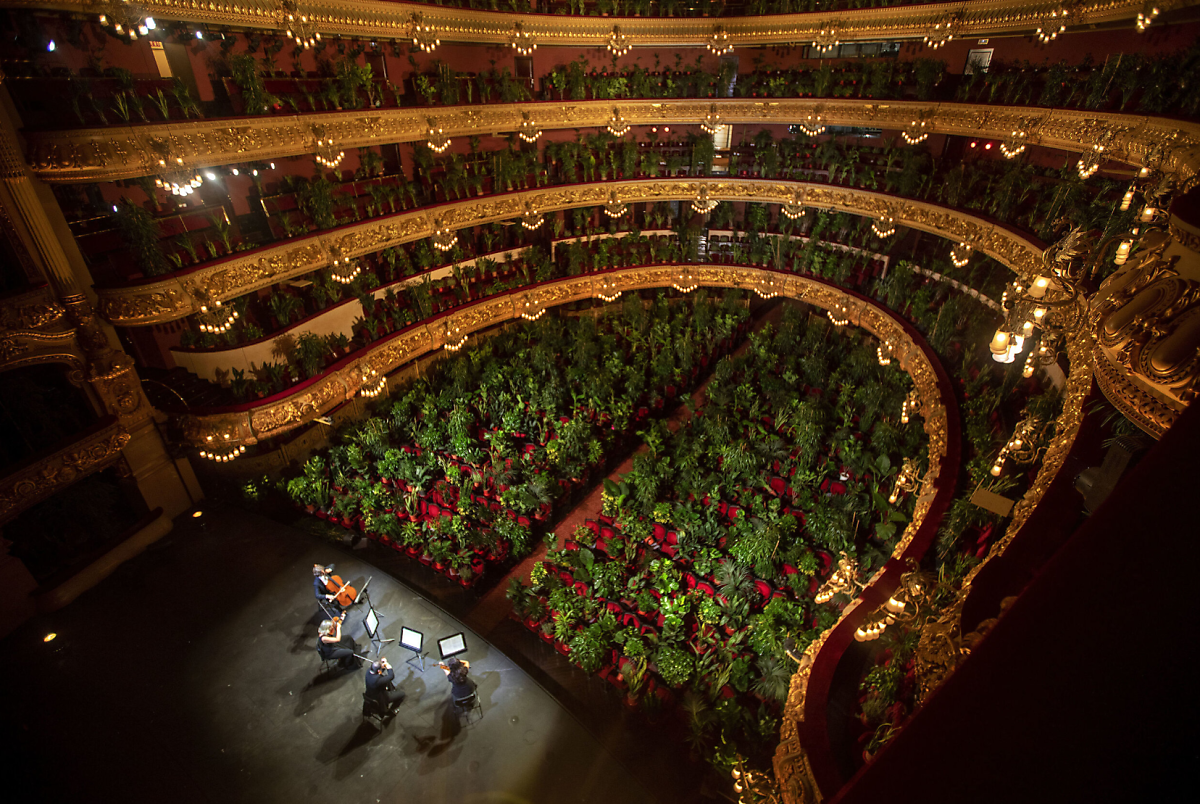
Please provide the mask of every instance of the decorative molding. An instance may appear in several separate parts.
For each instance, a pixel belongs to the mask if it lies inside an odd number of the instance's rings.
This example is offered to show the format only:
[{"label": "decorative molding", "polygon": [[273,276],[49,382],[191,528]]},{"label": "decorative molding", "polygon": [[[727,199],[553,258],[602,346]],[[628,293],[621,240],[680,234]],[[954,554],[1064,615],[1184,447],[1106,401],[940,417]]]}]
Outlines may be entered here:
[{"label": "decorative molding", "polygon": [[[469,42],[508,45],[515,18],[543,46],[604,47],[616,23],[634,46],[704,47],[719,23],[732,46],[810,44],[823,28],[836,27],[840,42],[923,38],[951,13],[959,14],[958,33],[962,38],[1033,32],[1042,17],[1063,4],[1041,0],[984,0],[826,12],[737,17],[601,17],[484,11],[423,4],[361,0],[314,0],[304,6],[323,35],[389,39],[409,39],[414,15],[421,15],[425,24],[435,27],[442,42]],[[265,0],[245,0],[235,3],[194,0],[143,0],[142,4],[156,19],[189,21],[241,28],[276,29],[276,4]],[[1131,21],[1144,9],[1143,0],[1115,0],[1077,4],[1070,19],[1071,27]],[[60,10],[87,14],[90,0],[5,0],[4,6]]]},{"label": "decorative molding", "polygon": [[0,331],[39,330],[60,321],[65,313],[65,309],[58,303],[50,287],[44,287],[0,300]]},{"label": "decorative molding", "polygon": [[[604,127],[612,114],[613,100],[540,102],[411,108],[232,118],[26,133],[28,161],[39,178],[51,182],[87,182],[134,178],[155,173],[160,155],[166,148],[190,169],[251,161],[265,161],[312,152],[312,125],[319,125],[344,148],[424,140],[429,112],[436,110],[439,124],[450,137],[516,131],[527,113],[542,130]],[[1195,181],[1200,167],[1200,123],[1157,117],[1090,111],[976,104],[832,99],[621,99],[621,113],[631,125],[702,122],[715,104],[724,123],[793,123],[818,112],[827,125],[876,127],[900,131],[917,116],[931,123],[939,133],[1001,139],[1015,129],[1029,131],[1032,143],[1081,153],[1103,138],[1112,138],[1108,148],[1110,158],[1141,166],[1148,160],[1161,169],[1177,174],[1181,185]]]},{"label": "decorative molding", "polygon": [[86,476],[108,466],[120,458],[122,449],[130,440],[130,435],[118,422],[112,421],[72,444],[1,480],[0,485],[0,523],[6,522],[30,506],[50,497],[58,491]]},{"label": "decorative molding", "polygon": [[74,371],[82,370],[85,365],[85,359],[74,330],[57,333],[44,333],[32,331],[0,331],[0,372],[38,363],[65,363]]},{"label": "decorative molding", "polygon": [[[619,201],[631,203],[694,199],[701,187],[707,187],[713,199],[794,204],[796,191],[803,189],[805,206],[875,217],[887,212],[898,224],[933,233],[948,239],[973,243],[976,249],[1018,272],[1032,270],[1040,264],[1042,249],[1036,242],[1002,225],[948,207],[865,190],[797,181],[709,177],[588,183],[500,194],[437,205],[437,215],[447,226],[456,229],[520,217],[528,201],[544,212],[608,203],[614,191]],[[331,263],[333,250],[349,258],[430,236],[435,228],[429,208],[387,215],[239,255],[154,282],[127,287],[98,289],[100,315],[119,326],[146,326],[180,319],[199,310],[198,298],[208,295],[226,301],[272,284],[312,272]]]}]

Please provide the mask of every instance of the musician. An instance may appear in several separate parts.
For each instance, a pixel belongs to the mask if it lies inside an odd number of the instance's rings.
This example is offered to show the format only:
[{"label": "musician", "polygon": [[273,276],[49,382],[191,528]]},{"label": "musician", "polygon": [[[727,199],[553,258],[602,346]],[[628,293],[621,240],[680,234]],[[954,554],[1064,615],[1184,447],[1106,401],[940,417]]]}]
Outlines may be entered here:
[{"label": "musician", "polygon": [[361,666],[361,661],[354,654],[359,652],[359,647],[351,637],[342,634],[342,624],[345,618],[344,616],[323,621],[320,626],[317,644],[317,650],[323,659],[338,659],[340,666],[344,669],[356,668]]},{"label": "musician", "polygon": [[438,665],[444,671],[451,685],[452,697],[457,700],[471,695],[474,690],[474,686],[468,679],[469,662],[453,657],[445,664]]},{"label": "musician", "polygon": [[327,586],[330,580],[331,568],[318,564],[313,564],[313,571],[314,580],[313,584],[315,597],[323,609],[331,609],[338,614],[343,610],[336,600],[336,596],[328,591]]},{"label": "musician", "polygon": [[382,705],[386,705],[392,713],[404,701],[405,693],[401,690],[396,690],[393,683],[394,672],[385,657],[372,663],[366,675],[366,690],[369,698]]}]

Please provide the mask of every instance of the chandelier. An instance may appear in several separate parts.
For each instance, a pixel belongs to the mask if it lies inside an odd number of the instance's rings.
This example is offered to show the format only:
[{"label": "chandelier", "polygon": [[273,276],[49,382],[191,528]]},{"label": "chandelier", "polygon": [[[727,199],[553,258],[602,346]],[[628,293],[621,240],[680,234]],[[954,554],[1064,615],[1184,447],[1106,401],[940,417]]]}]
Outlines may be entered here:
[{"label": "chandelier", "polygon": [[907,492],[911,493],[916,491],[920,486],[921,479],[919,469],[915,461],[911,458],[905,457],[902,466],[897,476],[891,493],[888,499],[889,504],[895,504],[901,493]]},{"label": "chandelier", "polygon": [[872,222],[872,230],[876,236],[883,240],[895,233],[896,229],[893,217],[890,212],[885,212]]},{"label": "chandelier", "polygon": [[1014,130],[1007,136],[1006,136],[1000,145],[1000,150],[1004,157],[1008,159],[1014,158],[1022,153],[1026,150],[1027,133],[1022,130]]},{"label": "chandelier", "polygon": [[913,145],[920,144],[926,140],[932,131],[933,125],[924,120],[912,120],[905,128],[902,132],[902,136],[906,143]]},{"label": "chandelier", "polygon": [[225,308],[219,299],[212,299],[201,304],[200,311],[197,315],[197,320],[201,331],[208,334],[223,334],[229,331],[239,316],[238,311],[232,308]]},{"label": "chandelier", "polygon": [[877,359],[880,366],[885,366],[890,365],[892,358],[892,346],[890,341],[886,340],[877,347]]},{"label": "chandelier", "polygon": [[468,339],[468,333],[463,333],[461,326],[450,327],[447,322],[444,332],[444,348],[452,352],[458,351],[464,347]]},{"label": "chandelier", "polygon": [[858,563],[856,559],[847,555],[846,551],[841,551],[841,557],[838,562],[838,567],[830,577],[818,590],[814,599],[816,603],[823,604],[832,599],[834,595],[842,593],[851,594],[865,587],[860,580],[860,575]]},{"label": "chandelier", "polygon": [[616,191],[612,190],[609,194],[609,199],[603,208],[606,215],[613,219],[621,217],[628,211],[628,205],[619,200]]},{"label": "chandelier", "polygon": [[377,370],[369,366],[361,369],[361,379],[359,393],[362,397],[373,398],[383,393],[387,388],[387,379],[386,375],[380,375]]},{"label": "chandelier", "polygon": [[718,113],[716,104],[711,104],[708,112],[700,124],[700,128],[707,134],[712,135],[716,134],[720,125],[720,114]]},{"label": "chandelier", "polygon": [[973,247],[964,241],[955,246],[951,249],[950,258],[953,265],[958,268],[964,267],[968,264]]},{"label": "chandelier", "polygon": [[812,41],[812,46],[822,53],[828,52],[840,45],[840,34],[838,22],[823,23],[820,29]]},{"label": "chandelier", "polygon": [[612,31],[607,40],[607,49],[613,56],[618,58],[623,56],[630,50],[631,45],[628,39],[621,31],[620,26],[614,26]]},{"label": "chandelier", "polygon": [[802,131],[807,135],[811,137],[817,136],[825,132],[826,128],[819,106],[817,109],[807,115],[804,120],[797,124]]},{"label": "chandelier", "polygon": [[519,137],[527,143],[534,143],[542,135],[542,131],[531,118],[529,112],[522,112],[522,121],[517,132]]},{"label": "chandelier", "polygon": [[901,576],[897,588],[883,605],[866,617],[854,636],[857,641],[862,642],[877,639],[889,625],[899,622],[908,623],[913,622],[918,618],[921,604],[934,596],[932,592],[940,585],[935,577],[931,573],[920,570],[918,562],[911,557],[906,557],[908,571]]},{"label": "chandelier", "polygon": [[1068,14],[1064,7],[1060,6],[1040,19],[1036,32],[1037,37],[1041,43],[1047,44],[1056,39],[1058,35],[1064,32],[1066,28],[1065,24]]},{"label": "chandelier", "polygon": [[1091,150],[1083,153],[1077,163],[1077,169],[1081,179],[1086,180],[1099,170],[1103,157],[1101,156],[1105,150],[1105,145],[1097,143],[1093,145]]},{"label": "chandelier", "polygon": [[915,387],[906,397],[902,404],[901,417],[901,423],[906,425],[909,421],[911,416],[918,415],[920,408],[920,397]]},{"label": "chandelier", "polygon": [[712,34],[706,43],[706,48],[714,55],[722,55],[733,50],[733,46],[729,41],[729,37],[727,32],[722,27],[718,26],[714,30]]},{"label": "chandelier", "polygon": [[207,450],[201,450],[199,453],[200,457],[217,462],[228,462],[233,460],[245,453],[245,445],[240,445],[232,448],[229,452],[217,453],[211,452]]},{"label": "chandelier", "polygon": [[706,184],[699,188],[696,198],[691,200],[691,208],[696,212],[702,214],[706,214],[712,211],[717,205],[717,201],[709,198],[709,190]]},{"label": "chandelier", "polygon": [[314,125],[311,130],[316,137],[315,150],[315,159],[319,164],[328,169],[337,169],[344,157],[344,151],[336,150],[333,138],[326,136],[324,127]]},{"label": "chandelier", "polygon": [[840,327],[846,326],[850,320],[850,314],[848,306],[841,302],[834,302],[826,312],[828,318],[835,326]]},{"label": "chandelier", "polygon": [[421,14],[414,14],[410,21],[413,46],[417,47],[424,53],[431,53],[441,44],[436,29],[425,23]]},{"label": "chandelier", "polygon": [[300,12],[296,0],[280,0],[281,4],[280,8],[277,12],[286,37],[295,41],[296,45],[305,49],[315,46],[317,42],[321,40],[321,34],[315,29],[314,20],[307,15]]},{"label": "chandelier", "polygon": [[332,251],[335,255],[330,268],[330,275],[333,280],[341,284],[351,284],[362,272],[362,266],[358,260],[344,257],[336,248]]},{"label": "chandelier", "polygon": [[427,118],[426,146],[436,154],[441,154],[450,146],[450,138],[445,134],[443,129],[437,123],[436,118]]},{"label": "chandelier", "polygon": [[522,23],[516,22],[509,38],[510,44],[519,56],[530,56],[537,48],[537,44],[534,36],[528,32],[524,31]]},{"label": "chandelier", "polygon": [[781,294],[781,285],[777,286],[775,276],[770,275],[758,281],[753,288],[754,292],[762,299],[767,300],[777,297]]},{"label": "chandelier", "polygon": [[803,189],[794,192],[790,201],[782,206],[781,210],[784,215],[791,220],[796,220],[804,216],[806,211],[805,202],[806,195]]},{"label": "chandelier", "polygon": [[531,322],[536,321],[542,317],[546,312],[546,308],[530,300],[529,294],[526,294],[523,310],[520,314],[521,318]]},{"label": "chandelier", "polygon": [[448,251],[454,247],[458,241],[456,233],[451,229],[443,224],[440,218],[435,221],[434,233],[432,237],[433,246],[438,250],[443,252]]},{"label": "chandelier", "polygon": [[597,281],[595,295],[607,303],[612,303],[621,297],[623,291],[617,289],[615,280],[602,278]]},{"label": "chandelier", "polygon": [[621,137],[628,133],[630,126],[629,124],[620,112],[619,108],[614,108],[611,116],[607,123],[607,129],[610,134],[617,137]]},{"label": "chandelier", "polygon": [[955,16],[936,23],[923,40],[925,45],[934,50],[938,49],[952,41],[960,27],[961,20]]},{"label": "chandelier", "polygon": [[992,476],[999,476],[1002,472],[1006,461],[1010,460],[1019,465],[1026,465],[1034,462],[1045,449],[1044,443],[1057,425],[1056,421],[1044,421],[1036,414],[1027,414],[1025,418],[1017,425],[1011,438],[1000,451],[990,470]]},{"label": "chandelier", "polygon": [[156,187],[166,190],[170,190],[173,195],[185,196],[192,194],[203,182],[201,175],[188,170],[183,169],[183,159],[178,157],[174,159],[174,166],[171,170],[167,170],[167,158],[163,157],[158,160],[160,171],[155,180]]},{"label": "chandelier", "polygon": [[127,36],[131,42],[137,40],[139,36],[147,36],[151,30],[155,30],[157,26],[154,18],[148,15],[146,10],[141,4],[127,0],[103,0],[100,4],[98,20],[102,27],[112,27],[113,32],[119,36]]},{"label": "chandelier", "polygon": [[685,294],[689,293],[696,289],[699,285],[692,273],[685,269],[678,274],[676,280],[672,284],[673,288]]},{"label": "chandelier", "polygon": [[524,211],[521,220],[522,227],[530,231],[535,230],[543,224],[544,220],[544,216],[534,205],[532,201],[526,201]]},{"label": "chandelier", "polygon": [[1150,26],[1153,21],[1160,13],[1160,9],[1157,3],[1153,2],[1147,2],[1143,7],[1142,11],[1137,14],[1136,26],[1138,33],[1143,32]]}]

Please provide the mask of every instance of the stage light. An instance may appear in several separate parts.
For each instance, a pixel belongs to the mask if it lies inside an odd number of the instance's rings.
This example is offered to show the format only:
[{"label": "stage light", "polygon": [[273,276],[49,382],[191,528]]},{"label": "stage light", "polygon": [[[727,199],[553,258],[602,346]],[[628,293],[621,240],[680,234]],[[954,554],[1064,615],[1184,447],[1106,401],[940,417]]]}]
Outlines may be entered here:
[{"label": "stage light", "polygon": [[199,510],[196,510],[192,515],[193,518],[199,518],[203,515],[203,511]]},{"label": "stage light", "polygon": [[43,641],[47,643],[53,641],[57,637],[57,633],[51,632],[44,637]]}]

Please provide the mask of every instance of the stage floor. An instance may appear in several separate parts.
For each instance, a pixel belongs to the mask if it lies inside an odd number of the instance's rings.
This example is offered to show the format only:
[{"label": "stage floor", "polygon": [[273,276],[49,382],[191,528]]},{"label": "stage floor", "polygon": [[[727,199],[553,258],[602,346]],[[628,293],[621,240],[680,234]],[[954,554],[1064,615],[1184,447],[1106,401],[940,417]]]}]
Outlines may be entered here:
[{"label": "stage floor", "polygon": [[[60,612],[36,619],[5,639],[0,675],[5,691],[3,742],[14,788],[26,787],[38,801],[223,801],[534,802],[649,802],[655,800],[600,742],[514,663],[436,606],[382,572],[291,528],[241,510],[208,507],[200,520],[180,520],[172,533]],[[315,643],[320,614],[312,593],[311,564],[337,562],[337,572],[358,587],[371,575],[370,598],[383,619],[384,636],[398,638],[401,623],[426,634],[426,671],[404,663],[411,653],[393,644],[384,649],[408,698],[383,731],[361,717],[364,670],[323,674]],[[483,709],[468,720],[451,712],[448,683],[436,662],[436,638],[466,630],[469,659]],[[364,646],[363,605],[350,610],[350,634]],[[53,630],[58,638],[46,644],[41,638]]]}]

